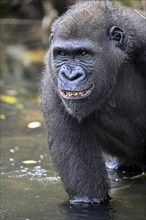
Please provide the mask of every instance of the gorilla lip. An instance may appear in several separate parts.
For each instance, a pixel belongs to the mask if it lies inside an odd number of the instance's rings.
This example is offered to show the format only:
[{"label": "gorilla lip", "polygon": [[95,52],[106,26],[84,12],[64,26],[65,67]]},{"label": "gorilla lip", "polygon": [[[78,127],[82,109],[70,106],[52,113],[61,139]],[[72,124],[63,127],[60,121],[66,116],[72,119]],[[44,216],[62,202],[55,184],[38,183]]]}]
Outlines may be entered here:
[{"label": "gorilla lip", "polygon": [[60,90],[61,95],[65,98],[79,98],[77,99],[82,98],[84,98],[90,95],[93,89],[93,85],[91,85],[90,88],[84,90],[78,91],[74,91],[64,90]]}]

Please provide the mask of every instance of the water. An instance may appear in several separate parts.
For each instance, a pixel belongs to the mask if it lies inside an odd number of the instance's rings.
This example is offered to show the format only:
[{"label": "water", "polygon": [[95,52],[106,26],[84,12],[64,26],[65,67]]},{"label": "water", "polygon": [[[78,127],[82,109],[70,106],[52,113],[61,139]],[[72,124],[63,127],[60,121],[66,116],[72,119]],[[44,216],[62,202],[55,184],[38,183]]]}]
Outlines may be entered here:
[{"label": "water", "polygon": [[[9,24],[5,22],[2,26],[2,63],[2,78],[1,82],[3,99],[1,107],[1,185],[1,204],[0,219],[3,220],[146,220],[146,186],[144,178],[125,179],[122,173],[121,177],[114,171],[109,171],[109,175],[111,183],[111,200],[107,203],[100,206],[96,205],[79,204],[73,205],[69,204],[67,195],[64,190],[61,182],[56,172],[52,163],[48,148],[45,128],[42,115],[41,116],[39,105],[38,88],[39,80],[43,67],[43,62],[37,63],[33,61],[28,62],[28,54],[33,51],[37,44],[37,50],[43,51],[43,45],[40,45],[41,38],[38,32],[40,23],[20,25]],[[21,53],[22,59],[18,59]],[[17,30],[18,36],[14,35]],[[28,31],[31,35],[27,35]],[[19,35],[19,41],[17,39]],[[32,48],[34,41],[35,43]]]},{"label": "water", "polygon": [[1,180],[1,220],[76,220],[80,220],[84,219],[91,220],[134,220],[132,219],[141,220],[145,220],[145,206],[146,202],[145,191],[145,184],[142,179],[134,180],[128,180],[116,181],[117,177],[113,171],[109,172],[112,187],[111,192],[112,199],[107,203],[103,205],[93,205],[91,206],[86,204],[74,205],[69,204],[67,195],[65,193],[59,178],[53,168],[46,142],[46,137],[43,135],[32,135],[32,137],[16,137],[2,138],[2,153],[1,157],[2,161]]}]

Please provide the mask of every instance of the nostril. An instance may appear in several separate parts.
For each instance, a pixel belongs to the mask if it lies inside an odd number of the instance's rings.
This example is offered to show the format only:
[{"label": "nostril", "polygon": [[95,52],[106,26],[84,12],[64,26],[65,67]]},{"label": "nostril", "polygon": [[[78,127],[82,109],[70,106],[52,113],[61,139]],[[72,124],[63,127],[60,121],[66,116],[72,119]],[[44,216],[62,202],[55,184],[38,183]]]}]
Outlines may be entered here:
[{"label": "nostril", "polygon": [[63,81],[69,78],[69,76],[71,72],[71,70],[66,66],[62,66],[59,72],[59,78]]},{"label": "nostril", "polygon": [[74,80],[80,79],[78,78],[82,77],[82,74],[78,73],[74,76],[73,77],[71,80],[73,81]]},{"label": "nostril", "polygon": [[82,67],[78,66],[79,67],[75,67],[72,72],[72,80],[74,80],[83,81],[86,77],[86,73],[84,69]]}]

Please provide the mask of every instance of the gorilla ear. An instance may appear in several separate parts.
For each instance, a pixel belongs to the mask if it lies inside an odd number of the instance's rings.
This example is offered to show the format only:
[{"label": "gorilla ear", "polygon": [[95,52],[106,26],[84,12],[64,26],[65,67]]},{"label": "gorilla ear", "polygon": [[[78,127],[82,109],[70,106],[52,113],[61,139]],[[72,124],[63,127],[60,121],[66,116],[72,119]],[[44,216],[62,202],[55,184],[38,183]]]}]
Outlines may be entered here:
[{"label": "gorilla ear", "polygon": [[124,49],[126,47],[127,41],[127,36],[124,31],[120,28],[116,26],[113,26],[110,30],[109,34],[109,38],[114,41],[115,41],[116,46],[122,49]]},{"label": "gorilla ear", "polygon": [[54,34],[55,33],[51,33],[49,37],[49,43],[51,44],[53,40]]}]

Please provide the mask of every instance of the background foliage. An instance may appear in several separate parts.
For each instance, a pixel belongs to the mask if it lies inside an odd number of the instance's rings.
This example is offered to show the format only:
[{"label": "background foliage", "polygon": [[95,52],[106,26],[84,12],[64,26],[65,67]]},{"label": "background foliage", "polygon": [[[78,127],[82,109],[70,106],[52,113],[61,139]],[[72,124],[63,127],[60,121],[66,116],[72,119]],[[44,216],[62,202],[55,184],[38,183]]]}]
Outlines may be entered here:
[{"label": "background foliage", "polygon": [[[61,15],[66,10],[68,6],[73,4],[78,0],[0,0],[0,17],[3,18],[12,18],[31,19],[42,19],[47,13],[47,16],[50,12],[51,10],[51,15],[52,15],[54,8],[57,12],[57,15]],[[112,0],[118,4],[126,6],[136,8],[134,9],[139,9],[146,10],[146,0]]]}]

